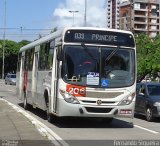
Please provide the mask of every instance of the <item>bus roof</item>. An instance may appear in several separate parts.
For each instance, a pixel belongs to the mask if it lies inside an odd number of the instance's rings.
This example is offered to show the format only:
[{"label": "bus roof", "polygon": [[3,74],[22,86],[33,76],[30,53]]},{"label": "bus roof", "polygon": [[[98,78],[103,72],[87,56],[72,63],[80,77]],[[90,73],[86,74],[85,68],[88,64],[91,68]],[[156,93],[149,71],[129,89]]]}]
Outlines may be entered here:
[{"label": "bus roof", "polygon": [[82,30],[94,30],[107,31],[117,32],[131,34],[132,35],[134,34],[130,31],[117,29],[106,28],[92,27],[68,27],[64,29],[65,31],[64,32],[68,30],[74,29],[72,30],[76,29],[75,30],[77,29]]},{"label": "bus roof", "polygon": [[28,49],[29,48],[33,48],[35,46],[41,45],[40,44],[48,41],[58,37],[61,37],[62,33],[62,30],[58,30],[60,31],[57,31],[48,35],[37,40],[32,42],[27,45],[22,47],[22,49],[21,47],[19,52],[22,52]]},{"label": "bus roof", "polygon": [[64,35],[67,30],[94,30],[92,31],[96,30],[99,31],[97,30],[103,31],[107,31],[116,32],[129,34],[133,35],[133,33],[129,31],[115,29],[107,28],[90,27],[89,27],[67,27],[61,30],[59,30],[48,35],[35,41],[30,43],[30,44],[27,45],[22,47],[19,52],[22,52],[30,48],[32,48],[41,44],[48,41],[53,39],[55,38],[62,37],[62,33]]}]

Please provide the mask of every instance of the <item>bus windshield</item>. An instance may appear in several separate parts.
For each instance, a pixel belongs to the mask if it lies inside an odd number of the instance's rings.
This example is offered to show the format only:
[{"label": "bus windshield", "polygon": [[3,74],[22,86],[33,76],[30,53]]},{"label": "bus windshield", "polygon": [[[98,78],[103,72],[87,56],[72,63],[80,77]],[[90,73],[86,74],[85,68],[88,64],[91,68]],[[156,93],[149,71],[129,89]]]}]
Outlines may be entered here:
[{"label": "bus windshield", "polygon": [[76,45],[65,45],[64,48],[64,52],[62,72],[62,77],[65,82],[70,84],[74,84],[84,86],[102,88],[113,88],[117,87],[117,88],[129,86],[133,84],[135,79],[135,53],[133,49],[129,49],[118,47],[100,47],[96,46]]}]

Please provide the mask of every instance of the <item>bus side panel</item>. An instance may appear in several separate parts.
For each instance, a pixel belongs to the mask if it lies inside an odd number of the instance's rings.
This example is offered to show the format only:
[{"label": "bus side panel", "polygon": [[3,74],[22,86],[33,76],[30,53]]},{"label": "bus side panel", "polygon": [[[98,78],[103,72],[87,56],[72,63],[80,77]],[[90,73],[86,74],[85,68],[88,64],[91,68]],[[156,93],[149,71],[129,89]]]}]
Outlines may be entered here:
[{"label": "bus side panel", "polygon": [[24,94],[23,93],[24,76],[24,55],[21,59],[20,72],[17,72],[16,81],[17,79],[16,83],[17,93],[19,99],[22,100],[24,99],[22,98]]},{"label": "bus side panel", "polygon": [[46,110],[46,105],[44,95],[45,88],[44,83],[45,79],[49,72],[50,71],[38,71],[37,74],[37,79],[36,84],[37,82],[37,87],[36,94],[37,92],[36,99],[36,103],[37,107],[41,108],[42,110]]},{"label": "bus side panel", "polygon": [[37,96],[36,91],[37,93],[37,77],[38,63],[38,55],[39,55],[37,51],[36,53],[34,53],[33,65],[32,72],[32,102],[33,106],[36,105],[36,100]]},{"label": "bus side panel", "polygon": [[16,94],[20,100],[20,71],[17,71],[16,74]]},{"label": "bus side panel", "polygon": [[26,96],[27,94],[27,102],[31,104],[32,104],[32,87],[31,89],[32,85],[32,71],[28,71],[27,84],[26,94],[27,92]]}]

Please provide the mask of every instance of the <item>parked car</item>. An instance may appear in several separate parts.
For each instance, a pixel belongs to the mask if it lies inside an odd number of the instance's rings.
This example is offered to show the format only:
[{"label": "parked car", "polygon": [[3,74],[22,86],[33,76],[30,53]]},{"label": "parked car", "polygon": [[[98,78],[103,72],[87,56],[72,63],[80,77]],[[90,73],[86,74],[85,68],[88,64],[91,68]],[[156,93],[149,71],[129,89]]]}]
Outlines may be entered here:
[{"label": "parked car", "polygon": [[137,87],[136,100],[135,109],[135,113],[144,115],[146,116],[146,120],[149,121],[153,121],[155,117],[160,117],[160,83],[144,82],[146,83],[137,83]]},{"label": "parked car", "polygon": [[7,74],[5,78],[5,84],[14,85],[16,85],[16,74]]},{"label": "parked car", "polygon": [[145,78],[140,82],[151,82],[151,78]]}]

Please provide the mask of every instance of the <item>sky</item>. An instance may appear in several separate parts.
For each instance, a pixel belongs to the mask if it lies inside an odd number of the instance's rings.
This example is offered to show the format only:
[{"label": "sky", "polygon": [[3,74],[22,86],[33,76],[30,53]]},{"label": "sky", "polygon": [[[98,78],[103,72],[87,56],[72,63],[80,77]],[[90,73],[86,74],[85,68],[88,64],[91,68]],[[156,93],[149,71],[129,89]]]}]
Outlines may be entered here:
[{"label": "sky", "polygon": [[[57,27],[58,29],[62,29],[63,27],[72,26],[84,26],[85,4],[85,0],[5,0],[0,0],[0,39],[3,39],[5,33],[5,39],[17,41],[18,42],[22,40],[27,40],[32,41],[36,39],[40,36],[44,36],[50,33],[50,31]],[[105,0],[86,0],[87,2],[86,9],[87,7],[86,20],[87,26],[100,27],[105,27],[106,25],[106,15],[104,6],[105,4]],[[75,13],[73,18],[73,13],[68,12],[70,11],[77,11],[79,12]],[[6,1],[6,16],[5,13],[5,1]],[[73,23],[73,19],[74,17],[74,21]]]}]

